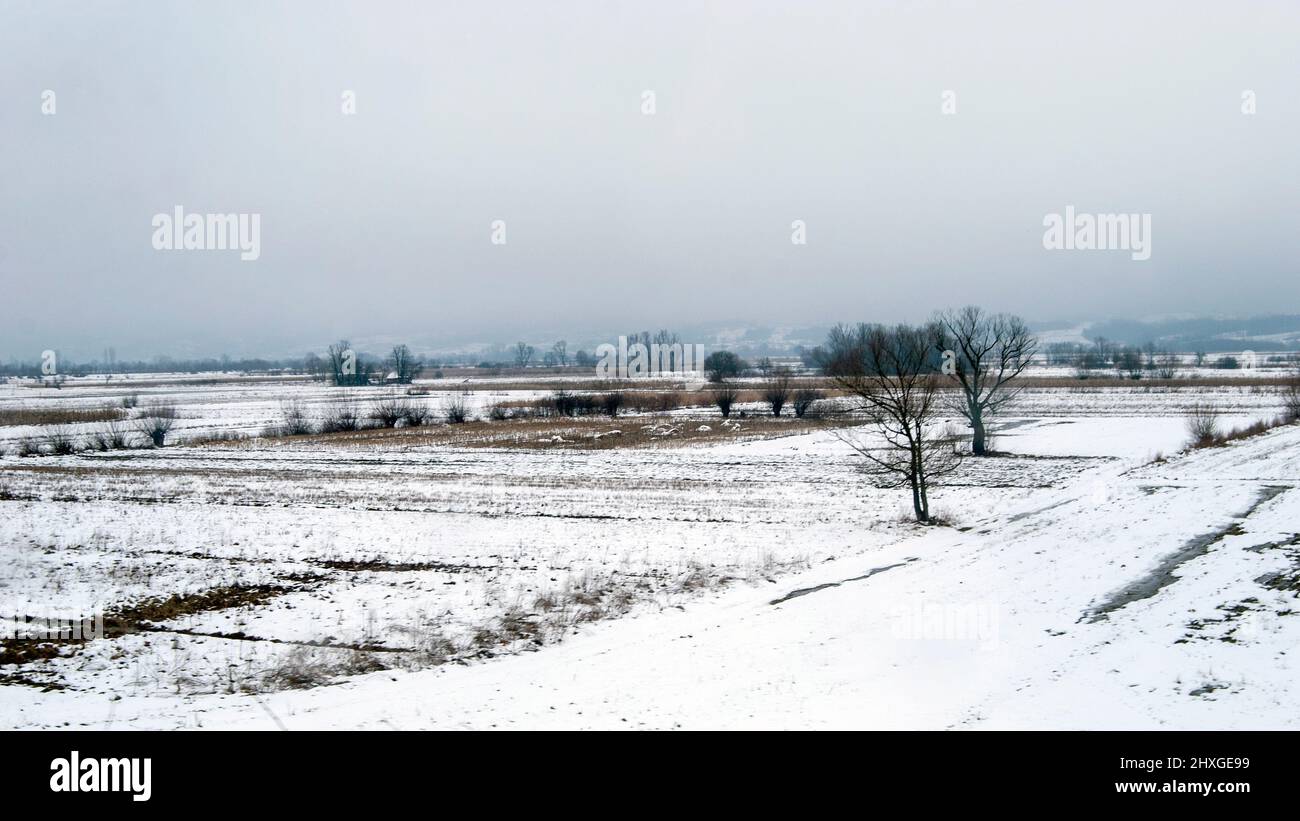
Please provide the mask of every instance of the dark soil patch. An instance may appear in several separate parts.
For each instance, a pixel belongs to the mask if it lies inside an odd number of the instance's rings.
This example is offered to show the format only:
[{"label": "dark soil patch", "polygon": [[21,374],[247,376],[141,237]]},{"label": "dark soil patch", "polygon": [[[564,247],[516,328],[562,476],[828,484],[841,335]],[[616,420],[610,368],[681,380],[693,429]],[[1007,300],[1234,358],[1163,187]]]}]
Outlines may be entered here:
[{"label": "dark soil patch", "polygon": [[491,569],[485,567],[435,562],[394,563],[378,559],[366,560],[313,560],[314,564],[333,570],[352,572],[374,571],[392,572],[436,571],[454,573]]},{"label": "dark soil patch", "polygon": [[131,606],[118,609],[105,614],[104,621],[104,635],[110,638],[151,629],[158,623],[204,612],[247,606],[258,606],[277,596],[290,592],[293,588],[276,585],[234,585],[193,594],[175,594],[166,598],[148,599]]}]

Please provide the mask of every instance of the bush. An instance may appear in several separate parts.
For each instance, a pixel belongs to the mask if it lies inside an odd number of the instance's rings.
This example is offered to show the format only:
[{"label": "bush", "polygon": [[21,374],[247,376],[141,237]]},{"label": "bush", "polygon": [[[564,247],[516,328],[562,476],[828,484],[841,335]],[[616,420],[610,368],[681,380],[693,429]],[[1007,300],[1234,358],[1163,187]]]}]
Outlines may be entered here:
[{"label": "bush", "polygon": [[762,394],[764,401],[768,403],[774,417],[779,417],[784,406],[791,396],[791,384],[792,374],[788,368],[778,367],[772,373],[771,377],[764,385]]},{"label": "bush", "polygon": [[280,407],[282,422],[280,430],[281,435],[290,436],[306,435],[314,432],[313,427],[302,402],[295,400],[281,401]]},{"label": "bush", "polygon": [[329,433],[361,430],[363,419],[356,403],[348,398],[334,402],[327,410],[320,426],[321,433]]},{"label": "bush", "polygon": [[136,422],[136,429],[148,438],[153,447],[165,447],[166,438],[172,429],[178,416],[174,405],[159,402],[151,405],[142,411]]},{"label": "bush", "polygon": [[69,455],[76,452],[75,440],[69,428],[62,426],[55,426],[45,433],[43,438],[52,455]]},{"label": "bush", "polygon": [[714,403],[718,408],[724,418],[729,417],[732,407],[735,403],[738,395],[738,392],[735,387],[724,383],[724,384],[712,392],[712,398]]},{"label": "bush", "polygon": [[1282,395],[1284,419],[1288,422],[1300,421],[1300,375],[1292,377],[1284,388]]},{"label": "bush", "polygon": [[447,399],[442,408],[443,417],[448,424],[463,424],[469,420],[469,412],[465,400],[458,396]]},{"label": "bush", "polygon": [[379,426],[387,428],[394,428],[407,417],[409,410],[409,405],[406,401],[393,397],[374,403],[368,417]]},{"label": "bush", "polygon": [[575,395],[568,391],[560,390],[553,393],[550,401],[556,415],[572,417],[576,414],[577,402]]},{"label": "bush", "polygon": [[404,418],[406,427],[418,427],[427,423],[430,419],[432,415],[428,406],[418,402],[409,404]]},{"label": "bush", "polygon": [[820,392],[813,389],[803,388],[794,392],[791,404],[797,418],[803,418],[821,398]]},{"label": "bush", "polygon": [[510,414],[506,407],[499,403],[493,403],[488,410],[488,419],[492,421],[504,421],[510,418]]},{"label": "bush", "polygon": [[92,435],[90,439],[92,446],[101,451],[107,451],[127,448],[127,438],[125,430],[116,422],[109,422]]},{"label": "bush", "polygon": [[39,447],[35,440],[30,437],[23,437],[16,442],[15,449],[15,454],[20,457],[29,457],[39,455]]},{"label": "bush", "polygon": [[624,395],[620,392],[610,392],[602,395],[599,400],[602,411],[605,415],[611,418],[616,418],[624,403]]},{"label": "bush", "polygon": [[1206,403],[1197,403],[1190,407],[1187,422],[1187,428],[1193,447],[1202,447],[1214,443],[1219,440],[1218,411],[1213,405]]},{"label": "bush", "polygon": [[747,364],[734,353],[727,351],[716,351],[704,359],[703,367],[710,382],[721,383],[729,377],[736,376],[748,368]]}]

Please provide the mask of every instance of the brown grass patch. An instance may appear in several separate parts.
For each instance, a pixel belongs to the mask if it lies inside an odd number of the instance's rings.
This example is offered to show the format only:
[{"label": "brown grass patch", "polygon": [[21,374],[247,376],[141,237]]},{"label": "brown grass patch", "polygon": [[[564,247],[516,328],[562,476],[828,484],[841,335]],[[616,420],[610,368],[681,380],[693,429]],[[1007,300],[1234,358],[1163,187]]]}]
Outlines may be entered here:
[{"label": "brown grass patch", "polygon": [[124,408],[105,407],[88,409],[60,408],[24,408],[0,410],[0,426],[36,426],[119,421],[127,417],[128,413]]},{"label": "brown grass patch", "polygon": [[731,421],[715,416],[691,415],[662,415],[630,416],[613,419],[598,417],[552,417],[468,422],[463,424],[390,429],[378,429],[294,437],[280,440],[294,447],[329,445],[352,447],[442,446],[472,448],[501,448],[594,450],[649,447],[675,447],[688,444],[758,440],[801,434],[861,422],[845,419],[778,417],[752,415],[741,417],[733,413]]}]

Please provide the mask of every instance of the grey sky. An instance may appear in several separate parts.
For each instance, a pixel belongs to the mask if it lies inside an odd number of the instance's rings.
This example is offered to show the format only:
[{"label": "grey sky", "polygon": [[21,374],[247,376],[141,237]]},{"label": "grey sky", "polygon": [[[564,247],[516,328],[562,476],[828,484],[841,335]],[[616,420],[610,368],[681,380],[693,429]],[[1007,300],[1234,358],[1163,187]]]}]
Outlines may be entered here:
[{"label": "grey sky", "polygon": [[[1300,312],[1300,151],[1300,3],[1234,3],[522,2],[57,3],[4,0],[0,5],[0,271],[5,306],[0,356],[32,357],[47,346],[151,354],[172,339],[232,353],[289,341],[322,346],[336,335],[470,333],[489,340],[576,326],[616,329],[725,320],[798,323],[922,318],[934,308],[971,302],[1037,319],[1168,313]],[[1070,205],[1083,212],[1151,213],[1153,255],[1140,263],[1125,252],[1044,251],[1042,217]],[[261,213],[261,259],[242,263],[237,252],[153,250],[151,218],[180,204],[190,212]],[[790,243],[792,220],[807,222],[808,245]],[[506,220],[508,244],[490,243],[490,223]],[[343,90],[356,91],[357,115],[340,113]],[[57,114],[42,115],[42,90],[56,91]],[[1257,114],[1242,115],[1242,90],[1255,91]],[[941,114],[941,93],[956,92],[957,114]],[[656,114],[642,114],[642,91],[655,91]]]}]

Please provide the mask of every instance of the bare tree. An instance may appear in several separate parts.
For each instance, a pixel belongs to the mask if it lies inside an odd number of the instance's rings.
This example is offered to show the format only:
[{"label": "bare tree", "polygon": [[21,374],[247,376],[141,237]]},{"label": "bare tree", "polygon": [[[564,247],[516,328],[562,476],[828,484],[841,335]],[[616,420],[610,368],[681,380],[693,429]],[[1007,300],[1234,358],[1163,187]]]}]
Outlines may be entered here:
[{"label": "bare tree", "polygon": [[1187,428],[1191,441],[1191,445],[1195,447],[1203,447],[1214,443],[1219,439],[1220,433],[1218,421],[1219,411],[1213,404],[1197,402],[1188,409]]},{"label": "bare tree", "polygon": [[526,368],[535,354],[535,348],[522,341],[518,341],[515,347],[515,365],[519,368]]},{"label": "bare tree", "polygon": [[163,403],[154,403],[144,410],[136,421],[136,429],[148,438],[154,447],[160,448],[165,446],[167,436],[174,426],[177,417],[177,413],[174,405]]},{"label": "bare tree", "polygon": [[764,385],[762,393],[764,401],[770,406],[773,416],[780,416],[782,408],[789,400],[792,390],[791,384],[792,374],[789,368],[783,367],[776,367],[770,369],[770,376]]},{"label": "bare tree", "polygon": [[624,396],[621,392],[616,391],[603,394],[600,398],[600,404],[604,413],[611,418],[616,418],[625,401]]},{"label": "bare tree", "polygon": [[[932,324],[934,344],[944,359],[940,367],[961,387],[962,395],[957,407],[972,427],[972,452],[976,455],[986,454],[986,422],[1018,394],[1020,388],[1012,383],[1030,363],[1038,343],[1021,318],[1005,314],[987,314],[975,305],[956,311],[940,312]],[[1099,339],[1099,347],[1105,344]]]},{"label": "bare tree", "polygon": [[127,447],[127,433],[117,421],[109,421],[102,426],[98,432],[92,434],[91,440],[94,447],[102,451],[123,449]]},{"label": "bare tree", "polygon": [[838,386],[859,402],[858,406],[885,442],[881,448],[849,431],[839,431],[836,435],[866,459],[865,471],[885,487],[910,487],[917,522],[930,522],[928,491],[931,484],[954,469],[958,462],[950,432],[935,433],[940,411],[939,380],[933,369],[932,344],[937,328],[900,325],[891,329],[878,325],[859,324],[853,327],[837,326],[831,330],[826,343],[826,373]]},{"label": "bare tree", "polygon": [[350,398],[345,398],[333,403],[326,411],[320,427],[322,433],[329,433],[360,430],[364,421],[356,402]]},{"label": "bare tree", "polygon": [[712,391],[712,398],[714,403],[719,409],[724,418],[729,417],[731,410],[737,399],[738,395],[737,389],[732,385],[723,383]]},{"label": "bare tree", "polygon": [[1282,396],[1285,420],[1289,422],[1300,421],[1300,371],[1296,371],[1289,377],[1283,389]]},{"label": "bare tree", "polygon": [[567,354],[567,342],[564,340],[559,340],[553,344],[550,352],[556,364],[562,367],[566,366],[568,361]]},{"label": "bare tree", "polygon": [[331,379],[334,385],[339,386],[364,385],[369,381],[369,367],[362,364],[359,357],[352,348],[350,342],[345,339],[328,346],[326,359]]},{"label": "bare tree", "polygon": [[821,394],[818,390],[809,388],[800,388],[794,392],[791,400],[791,404],[797,418],[803,418],[813,406],[817,402],[821,399]]},{"label": "bare tree", "polygon": [[410,410],[409,402],[396,396],[391,396],[377,402],[372,406],[369,416],[372,421],[381,427],[396,428],[399,423],[406,419]]},{"label": "bare tree", "polygon": [[65,425],[55,425],[46,430],[43,437],[46,444],[49,448],[52,455],[70,455],[76,451],[76,444],[70,427]]},{"label": "bare tree", "polygon": [[452,396],[447,399],[442,408],[442,414],[445,420],[449,424],[463,424],[469,420],[469,409],[465,400],[458,396]]},{"label": "bare tree", "polygon": [[386,362],[387,367],[395,376],[397,382],[403,384],[410,384],[418,374],[422,366],[421,360],[414,356],[408,346],[404,344],[400,344],[393,347]]},{"label": "bare tree", "polygon": [[294,399],[282,401],[280,405],[282,420],[280,435],[287,436],[307,435],[313,432],[313,427],[304,404],[299,400]]}]

